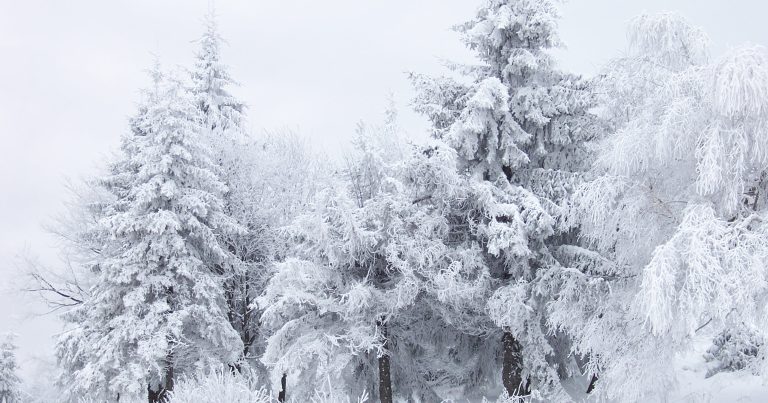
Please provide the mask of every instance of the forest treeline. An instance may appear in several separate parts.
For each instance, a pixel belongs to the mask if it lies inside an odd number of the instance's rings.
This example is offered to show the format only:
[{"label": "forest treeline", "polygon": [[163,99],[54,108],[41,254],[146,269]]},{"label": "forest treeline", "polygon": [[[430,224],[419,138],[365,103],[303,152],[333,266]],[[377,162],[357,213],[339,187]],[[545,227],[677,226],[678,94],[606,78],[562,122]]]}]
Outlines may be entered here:
[{"label": "forest treeline", "polygon": [[73,202],[54,230],[65,242],[70,265],[59,273],[31,270],[34,287],[59,309],[67,327],[55,345],[64,400],[182,402],[174,386],[242,376],[263,401],[310,401],[321,390],[333,399],[367,397],[381,401],[436,402],[453,397],[564,402],[592,395],[632,402],[661,398],[674,386],[673,359],[692,348],[692,337],[709,336],[712,373],[740,369],[762,373],[768,296],[766,196],[768,160],[768,54],[762,46],[742,46],[713,59],[706,34],[675,14],[643,15],[630,21],[628,50],[590,78],[559,69],[551,50],[559,46],[556,3],[549,0],[486,0],[477,13],[455,30],[476,57],[474,64],[446,64],[444,76],[409,74],[414,90],[412,108],[431,122],[428,141],[409,140],[393,103],[378,123],[359,125],[350,151],[340,164],[312,151],[295,134],[251,134],[245,120],[260,118],[229,92],[236,83],[221,58],[222,41],[214,18],[209,18],[191,68],[174,72],[155,65],[117,152],[101,174],[75,188]]}]

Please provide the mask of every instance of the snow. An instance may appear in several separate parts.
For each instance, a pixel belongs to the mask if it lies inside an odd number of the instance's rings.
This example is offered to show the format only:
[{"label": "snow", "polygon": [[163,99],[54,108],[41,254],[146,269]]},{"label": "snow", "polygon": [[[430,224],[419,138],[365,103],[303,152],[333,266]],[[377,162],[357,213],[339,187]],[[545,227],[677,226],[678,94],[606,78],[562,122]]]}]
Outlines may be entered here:
[{"label": "snow", "polygon": [[[270,401],[284,387],[293,401],[435,401],[446,398],[508,401],[639,401],[757,399],[764,396],[766,326],[768,322],[768,198],[768,52],[760,46],[744,46],[712,61],[705,33],[676,14],[641,15],[630,23],[629,49],[594,77],[582,77],[559,68],[551,50],[560,46],[556,0],[484,0],[477,12],[455,30],[476,58],[475,64],[446,66],[450,78],[413,74],[415,109],[432,122],[430,140],[410,141],[392,101],[378,124],[359,122],[351,148],[341,165],[314,153],[290,136],[255,136],[250,131],[246,106],[230,92],[237,84],[221,59],[217,20],[209,14],[192,70],[164,71],[158,61],[150,72],[150,82],[105,173],[87,182],[59,232],[76,256],[70,276],[48,281],[49,272],[34,272],[33,279],[63,312],[67,327],[56,342],[62,397],[69,400],[151,400]],[[2,376],[16,382],[12,347],[7,344]]]},{"label": "snow", "polygon": [[746,370],[734,372],[721,372],[706,379],[707,372],[709,368],[708,364],[704,359],[704,352],[712,341],[700,337],[691,341],[695,346],[690,353],[677,358],[675,365],[677,386],[668,397],[669,401],[692,402],[764,402],[768,397],[768,385],[762,377],[753,374]]}]

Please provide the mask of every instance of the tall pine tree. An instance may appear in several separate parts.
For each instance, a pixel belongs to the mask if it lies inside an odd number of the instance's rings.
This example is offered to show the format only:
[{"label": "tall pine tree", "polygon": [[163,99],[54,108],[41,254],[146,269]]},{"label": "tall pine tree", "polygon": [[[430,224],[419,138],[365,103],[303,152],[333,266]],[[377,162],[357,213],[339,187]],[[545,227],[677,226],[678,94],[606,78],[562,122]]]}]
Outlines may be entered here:
[{"label": "tall pine tree", "polygon": [[235,362],[242,347],[240,339],[226,319],[226,309],[222,291],[222,280],[211,268],[226,261],[228,254],[218,243],[216,231],[237,231],[237,224],[223,212],[222,196],[226,188],[219,178],[217,169],[200,139],[201,129],[194,103],[176,79],[161,80],[156,70],[154,89],[150,91],[137,117],[132,120],[133,132],[123,138],[124,159],[118,163],[112,175],[106,178],[117,199],[100,223],[119,247],[101,263],[101,271],[88,300],[66,316],[73,326],[58,342],[59,359],[72,373],[71,391],[107,400],[124,397],[135,398],[146,392],[150,402],[163,400],[178,375],[197,369],[203,370]]},{"label": "tall pine tree", "polygon": [[547,301],[556,291],[557,277],[563,264],[557,254],[559,245],[574,241],[573,235],[559,233],[556,221],[561,216],[561,207],[586,164],[587,144],[595,134],[595,120],[588,111],[593,103],[588,82],[578,77],[558,71],[549,50],[559,44],[556,32],[557,10],[552,2],[537,0],[487,0],[471,21],[457,27],[465,43],[482,63],[471,66],[452,66],[457,78],[433,78],[415,75],[413,80],[418,90],[416,109],[429,117],[434,126],[434,134],[456,149],[460,162],[460,170],[474,181],[473,187],[486,187],[487,197],[482,199],[489,210],[478,219],[467,221],[468,228],[475,228],[463,242],[481,248],[483,264],[477,269],[489,272],[487,314],[489,319],[501,330],[502,382],[508,394],[525,394],[531,386],[554,399],[567,399],[558,379],[567,373],[567,357],[547,327]]}]

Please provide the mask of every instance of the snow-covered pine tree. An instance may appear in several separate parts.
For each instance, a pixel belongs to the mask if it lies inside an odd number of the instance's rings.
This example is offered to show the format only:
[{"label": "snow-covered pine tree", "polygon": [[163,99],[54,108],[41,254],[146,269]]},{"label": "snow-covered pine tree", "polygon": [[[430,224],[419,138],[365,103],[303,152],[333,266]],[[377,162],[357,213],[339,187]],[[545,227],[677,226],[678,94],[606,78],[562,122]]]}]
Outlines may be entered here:
[{"label": "snow-covered pine tree", "polygon": [[[51,223],[47,225],[48,231],[61,242],[62,260],[66,262],[65,267],[49,268],[40,265],[33,260],[27,261],[30,285],[26,290],[38,293],[43,300],[55,310],[74,307],[84,302],[89,296],[90,289],[101,270],[101,263],[113,253],[113,249],[117,247],[106,229],[100,222],[114,206],[116,199],[125,195],[127,183],[135,172],[130,169],[128,161],[123,158],[117,158],[113,160],[106,160],[103,172],[78,182],[67,183],[71,198],[65,205],[65,210]],[[152,68],[147,71],[152,81],[152,89],[143,92],[144,100],[138,106],[139,112],[129,121],[130,131],[126,136],[146,136],[140,126],[141,118],[147,111],[148,105],[156,99],[163,77],[159,59],[155,58]]]},{"label": "snow-covered pine tree", "polygon": [[675,14],[636,17],[631,26],[628,55],[611,63],[604,75],[605,93],[612,95],[603,107],[615,130],[601,148],[595,169],[598,176],[578,188],[572,215],[595,254],[582,262],[583,270],[569,273],[569,287],[559,294],[552,319],[574,336],[578,350],[593,357],[594,370],[601,371],[597,389],[609,397],[630,401],[662,399],[675,382],[671,367],[677,355],[690,349],[692,335],[716,335],[737,324],[764,338],[767,290],[764,260],[768,253],[765,192],[768,163],[768,53],[761,47],[739,47],[713,63],[710,59],[707,35]]},{"label": "snow-covered pine tree", "polygon": [[[221,46],[225,43],[219,34],[216,14],[211,10],[205,19],[205,31],[200,41],[191,76],[192,84],[190,89],[203,123],[205,141],[209,144],[228,190],[224,197],[224,210],[245,228],[245,232],[219,232],[217,236],[232,256],[217,269],[225,276],[225,294],[228,306],[227,318],[240,335],[244,347],[237,368],[242,369],[243,364],[259,367],[259,358],[263,351],[263,341],[259,326],[260,311],[254,299],[260,295],[271,274],[272,261],[285,250],[277,230],[289,221],[288,216],[294,214],[299,206],[307,202],[306,194],[313,185],[307,182],[316,178],[315,166],[306,148],[293,137],[282,139],[274,135],[257,138],[250,136],[245,128],[245,104],[229,92],[237,84],[230,75],[228,66],[221,61]],[[285,183],[293,183],[295,187],[286,187]]]},{"label": "snow-covered pine tree", "polygon": [[254,153],[258,153],[258,146],[253,139],[246,135],[245,124],[245,104],[230,93],[230,88],[237,85],[230,75],[228,66],[221,62],[221,47],[224,42],[220,35],[215,11],[211,9],[205,18],[205,31],[199,41],[199,46],[192,71],[190,91],[203,124],[203,138],[212,150],[214,159],[228,188],[224,198],[224,211],[238,221],[247,231],[219,232],[218,237],[232,257],[216,268],[226,279],[224,285],[227,304],[227,318],[240,335],[243,345],[242,355],[236,367],[241,370],[243,364],[257,364],[260,353],[256,348],[259,343],[258,312],[253,310],[254,299],[262,290],[266,275],[266,268],[274,252],[273,232],[265,222],[257,220],[264,217],[255,212],[264,207],[254,192],[259,192],[256,183],[263,173],[255,172],[252,165],[256,161]]},{"label": "snow-covered pine tree", "polygon": [[231,141],[232,137],[244,133],[244,113],[246,108],[245,104],[232,95],[229,88],[237,85],[236,81],[232,79],[227,65],[221,62],[221,47],[224,42],[219,32],[215,11],[211,10],[204,19],[205,31],[199,41],[200,47],[195,56],[194,68],[191,72],[192,80],[191,90],[197,107],[203,117],[203,126],[211,131],[206,135],[212,135],[218,140]]},{"label": "snow-covered pine tree", "polygon": [[2,340],[0,340],[0,402],[5,403],[16,403],[21,401],[21,381],[17,373],[18,369],[16,359],[16,352],[15,335],[9,333],[2,336]]},{"label": "snow-covered pine tree", "polygon": [[[65,247],[82,256],[81,267],[74,267],[85,277],[86,283],[82,285],[75,279],[64,278],[63,285],[50,280],[55,277],[45,273],[33,274],[33,279],[40,278],[39,283],[50,286],[54,295],[58,295],[62,288],[66,291],[73,289],[78,291],[77,296],[52,301],[66,307],[75,307],[61,316],[66,326],[72,326],[71,334],[61,337],[56,344],[57,361],[61,371],[57,382],[64,391],[68,401],[79,402],[85,393],[95,394],[108,401],[116,396],[108,392],[111,375],[104,368],[97,378],[90,374],[81,374],[89,362],[94,360],[93,351],[87,343],[80,339],[82,335],[76,334],[89,319],[90,310],[78,307],[91,297],[91,292],[102,277],[102,266],[110,258],[119,252],[121,245],[111,234],[111,230],[101,222],[110,215],[116,214],[117,200],[127,197],[130,180],[138,173],[127,155],[135,152],[139,141],[130,138],[143,138],[148,135],[141,124],[151,104],[157,102],[164,77],[159,60],[155,58],[153,65],[147,72],[152,82],[151,88],[142,91],[142,100],[137,106],[138,112],[129,119],[129,131],[121,140],[123,154],[108,162],[105,175],[86,181],[86,196],[75,196],[77,203],[73,204],[54,231],[65,240]],[[77,352],[72,354],[70,348],[78,348]]]},{"label": "snow-covered pine tree", "polygon": [[123,138],[122,148],[124,159],[104,182],[111,184],[117,199],[101,222],[119,248],[102,262],[98,280],[91,291],[89,299],[65,316],[72,326],[57,343],[58,357],[65,370],[71,371],[71,384],[67,385],[75,398],[84,395],[109,401],[122,398],[134,399],[147,392],[150,402],[161,401],[178,375],[235,363],[242,348],[241,340],[226,319],[226,308],[222,290],[222,279],[210,269],[226,260],[227,252],[220,247],[215,234],[220,229],[235,231],[236,223],[223,212],[222,195],[226,190],[203,142],[194,102],[188,97],[179,80],[172,78],[161,81],[156,79],[155,86],[132,121],[133,132]]},{"label": "snow-covered pine tree", "polygon": [[559,44],[556,32],[557,9],[550,0],[487,0],[474,19],[458,27],[464,41],[482,63],[476,66],[452,66],[457,78],[432,78],[416,75],[413,81],[419,91],[415,107],[433,122],[435,136],[443,139],[456,149],[460,160],[460,169],[476,181],[474,187],[487,186],[487,197],[483,199],[486,220],[470,224],[485,226],[488,230],[475,232],[472,242],[484,249],[484,265],[491,275],[487,315],[503,331],[499,341],[503,344],[502,382],[509,395],[524,393],[530,385],[551,399],[568,399],[560,386],[558,373],[566,369],[553,363],[567,359],[568,355],[555,350],[546,323],[546,306],[557,281],[553,280],[561,265],[555,255],[560,244],[576,241],[572,235],[556,233],[555,218],[560,217],[561,207],[581,172],[586,168],[587,143],[596,135],[595,118],[588,112],[593,103],[590,84],[580,77],[558,71],[549,50]]}]

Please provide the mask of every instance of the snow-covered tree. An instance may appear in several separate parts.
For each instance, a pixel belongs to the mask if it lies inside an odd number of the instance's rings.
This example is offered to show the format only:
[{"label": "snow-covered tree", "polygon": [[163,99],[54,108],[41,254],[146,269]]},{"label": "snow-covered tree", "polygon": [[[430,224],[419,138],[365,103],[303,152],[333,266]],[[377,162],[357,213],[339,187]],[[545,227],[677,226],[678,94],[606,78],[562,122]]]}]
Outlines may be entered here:
[{"label": "snow-covered tree", "polygon": [[[280,227],[284,225],[307,204],[315,188],[322,186],[321,169],[304,143],[295,135],[287,132],[256,137],[248,136],[244,129],[244,106],[227,92],[227,87],[235,84],[229,77],[225,66],[219,62],[219,38],[214,19],[211,15],[206,22],[206,30],[191,81],[193,85],[185,84],[187,94],[180,94],[191,101],[192,109],[185,109],[190,121],[198,120],[200,124],[195,135],[196,147],[205,148],[213,164],[211,168],[226,186],[222,210],[239,224],[215,228],[214,233],[227,254],[222,262],[205,261],[223,283],[227,309],[222,313],[240,335],[244,347],[237,350],[238,360],[229,364],[240,369],[246,364],[258,368],[264,342],[263,335],[259,328],[260,307],[254,302],[271,275],[272,262],[284,255],[287,245],[280,232]],[[68,263],[66,270],[50,270],[30,262],[30,272],[33,281],[30,288],[45,295],[53,308],[70,308],[81,304],[90,297],[90,284],[99,280],[104,262],[120,251],[122,241],[111,236],[111,229],[102,222],[106,215],[116,213],[116,199],[126,198],[138,169],[127,157],[110,163],[105,178],[85,181],[83,185],[73,188],[73,201],[66,213],[51,228],[62,240]],[[131,131],[123,141],[124,154],[139,153],[143,138],[148,136],[146,121],[153,103],[158,103],[166,84],[157,62],[150,74],[153,80],[152,88],[145,92],[137,116],[131,119]],[[83,354],[69,354],[63,346],[58,352],[67,357],[61,382],[76,394],[82,370],[94,356]],[[67,322],[78,323],[86,320],[79,309],[67,315]]]},{"label": "snow-covered tree", "polygon": [[[395,396],[432,400],[439,399],[421,373],[419,348],[430,341],[423,339],[430,306],[422,301],[426,268],[444,252],[440,236],[434,235],[444,229],[442,222],[430,220],[429,205],[413,193],[408,178],[432,181],[440,179],[410,171],[413,166],[403,163],[404,151],[394,132],[394,114],[390,114],[387,123],[381,128],[360,127],[355,143],[355,150],[338,180],[318,194],[310,211],[298,217],[287,230],[295,247],[290,257],[280,264],[259,303],[266,307],[262,320],[271,332],[263,361],[272,369],[275,378],[288,373],[289,396],[307,398],[329,380],[335,391],[358,397],[366,390],[384,402],[391,402]],[[425,155],[414,148],[414,155]]]},{"label": "snow-covered tree", "polygon": [[558,282],[551,279],[562,267],[555,250],[562,244],[574,241],[574,237],[556,232],[555,223],[562,213],[561,208],[586,165],[589,143],[598,135],[596,120],[589,111],[594,104],[590,83],[579,77],[557,70],[550,49],[559,45],[556,29],[557,11],[553,2],[537,0],[488,0],[483,3],[475,18],[457,28],[466,44],[478,57],[480,65],[451,67],[457,77],[432,78],[416,75],[413,80],[419,91],[415,108],[432,120],[435,136],[443,139],[457,151],[460,171],[472,179],[471,187],[482,196],[464,218],[472,231],[465,243],[478,251],[475,270],[488,276],[484,314],[501,332],[489,333],[502,344],[502,382],[508,394],[524,394],[530,386],[552,400],[568,399],[560,385],[558,372],[567,372],[568,352],[553,344],[555,338],[547,327],[546,307]]},{"label": "snow-covered tree", "polygon": [[4,334],[0,343],[0,402],[5,403],[15,403],[21,401],[21,381],[17,373],[18,369],[16,359],[16,354],[15,335],[11,334]]},{"label": "snow-covered tree", "polygon": [[252,157],[253,143],[244,129],[245,119],[245,105],[230,93],[230,88],[238,84],[230,76],[228,67],[221,62],[221,47],[224,42],[219,33],[216,16],[212,9],[205,18],[205,31],[198,41],[199,45],[191,75],[191,85],[189,89],[202,123],[202,140],[210,147],[215,162],[222,174],[221,178],[228,189],[224,196],[224,211],[238,221],[245,231],[239,229],[234,232],[221,231],[217,234],[220,241],[227,249],[231,257],[216,268],[225,279],[224,288],[227,305],[227,319],[238,332],[244,347],[237,368],[251,358],[258,333],[257,317],[250,307],[253,299],[261,289],[254,283],[255,267],[265,259],[264,252],[255,247],[253,228],[245,219],[260,206],[243,206],[241,202],[252,197],[248,192],[254,191],[252,171],[248,165]]},{"label": "snow-covered tree", "polygon": [[597,177],[579,187],[575,198],[572,220],[580,226],[581,235],[596,253],[582,255],[580,270],[567,273],[567,286],[554,304],[554,321],[576,338],[578,349],[593,358],[592,370],[601,374],[597,389],[622,400],[644,400],[665,393],[674,383],[671,364],[675,356],[691,347],[690,338],[697,333],[716,335],[737,324],[764,336],[766,289],[765,257],[768,253],[765,218],[766,169],[768,165],[768,55],[764,48],[751,46],[735,49],[716,61],[710,61],[706,34],[672,13],[638,17],[632,22],[628,55],[611,63],[604,75],[605,111],[615,130],[602,146],[595,167]]},{"label": "snow-covered tree", "polygon": [[225,197],[225,209],[247,230],[242,233],[223,233],[218,236],[234,256],[224,265],[226,277],[225,290],[229,308],[227,315],[234,328],[240,333],[244,346],[242,361],[239,365],[246,363],[253,368],[258,368],[266,336],[260,327],[262,306],[255,302],[273,273],[274,263],[284,258],[289,248],[289,243],[282,230],[294,217],[303,213],[316,190],[325,182],[324,171],[305,143],[296,134],[282,133],[255,137],[250,141],[239,143],[225,152],[227,164],[224,168],[229,172],[225,177],[229,179],[229,190]]},{"label": "snow-covered tree", "polygon": [[237,85],[230,75],[228,66],[221,61],[221,47],[224,42],[219,33],[216,16],[212,10],[205,18],[205,32],[198,42],[200,47],[195,57],[194,67],[191,72],[192,80],[191,89],[197,108],[203,117],[203,126],[212,132],[206,135],[212,135],[219,140],[231,141],[231,137],[236,134],[243,134],[245,104],[230,93],[230,88]]},{"label": "snow-covered tree", "polygon": [[211,269],[226,259],[229,253],[218,244],[215,233],[223,228],[232,231],[239,226],[223,212],[222,196],[226,189],[201,139],[201,131],[194,103],[188,96],[179,80],[171,78],[158,80],[132,122],[133,132],[123,138],[122,149],[124,158],[104,181],[115,194],[116,200],[100,222],[118,248],[101,262],[99,277],[87,300],[65,316],[71,326],[58,342],[58,358],[70,375],[69,389],[75,397],[82,394],[103,399],[134,398],[148,392],[150,402],[162,400],[179,374],[235,363],[242,348],[242,342],[227,320],[221,278]]},{"label": "snow-covered tree", "polygon": [[222,179],[229,189],[224,196],[224,210],[246,230],[233,232],[220,231],[217,236],[232,256],[218,268],[225,277],[225,294],[228,306],[227,318],[240,335],[244,346],[238,368],[245,364],[258,367],[263,347],[263,334],[260,330],[260,310],[254,300],[260,294],[271,275],[272,262],[284,253],[286,246],[279,232],[308,200],[316,185],[319,169],[308,149],[296,136],[290,133],[270,134],[259,137],[250,135],[245,128],[246,122],[245,105],[229,91],[238,84],[231,78],[228,66],[221,62],[221,48],[224,42],[219,33],[215,15],[212,11],[206,18],[204,32],[191,74],[192,84],[189,88],[204,126],[203,137],[213,151],[214,158],[222,173]]}]

